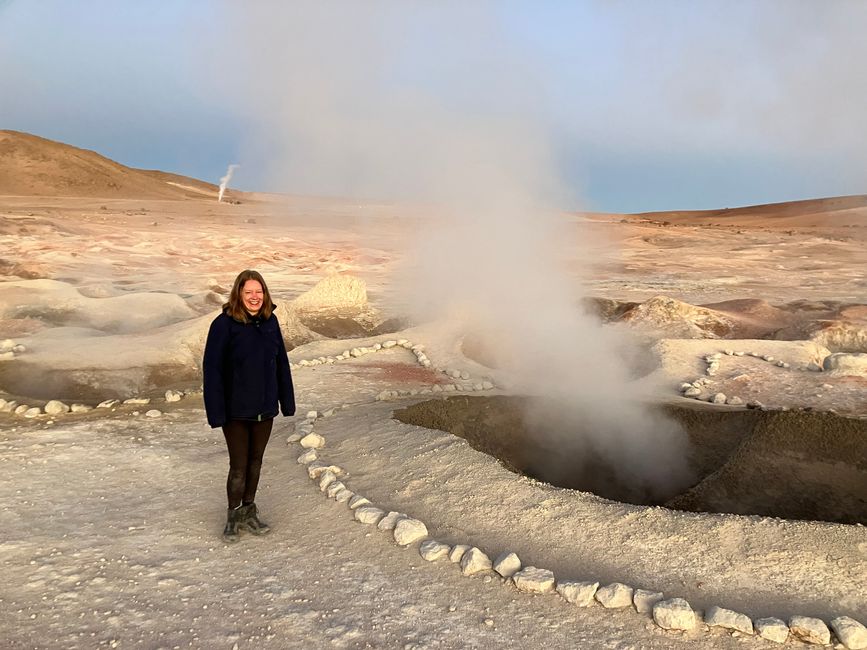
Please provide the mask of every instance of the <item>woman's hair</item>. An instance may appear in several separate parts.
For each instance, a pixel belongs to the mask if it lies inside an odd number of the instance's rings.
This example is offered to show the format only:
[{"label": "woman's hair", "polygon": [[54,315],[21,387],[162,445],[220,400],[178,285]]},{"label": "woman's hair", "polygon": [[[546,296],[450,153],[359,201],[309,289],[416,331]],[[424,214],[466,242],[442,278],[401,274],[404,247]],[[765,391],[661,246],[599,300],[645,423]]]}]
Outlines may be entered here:
[{"label": "woman's hair", "polygon": [[228,301],[223,305],[223,309],[229,316],[238,321],[246,323],[249,322],[249,315],[244,306],[241,295],[242,290],[245,284],[249,280],[256,280],[262,285],[263,295],[262,305],[257,315],[266,320],[270,317],[274,307],[268,288],[261,274],[254,270],[247,269],[241,272],[236,278]]}]

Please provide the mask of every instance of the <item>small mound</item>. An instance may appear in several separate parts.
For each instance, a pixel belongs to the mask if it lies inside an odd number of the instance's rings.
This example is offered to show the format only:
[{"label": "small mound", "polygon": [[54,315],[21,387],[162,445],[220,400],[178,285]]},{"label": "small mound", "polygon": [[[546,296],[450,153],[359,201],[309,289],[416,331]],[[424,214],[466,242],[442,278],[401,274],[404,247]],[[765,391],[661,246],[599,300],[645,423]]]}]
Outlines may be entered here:
[{"label": "small mound", "polygon": [[300,314],[312,312],[317,313],[328,313],[339,316],[350,317],[364,310],[368,304],[366,284],[362,279],[349,276],[335,274],[324,278],[311,289],[297,297],[293,303],[294,309]]},{"label": "small mound", "polygon": [[365,280],[350,276],[333,274],[323,279],[312,288],[295,299],[291,306],[304,326],[326,337],[333,338],[359,337],[369,335],[383,321],[378,311],[369,305]]},{"label": "small mound", "polygon": [[106,333],[130,333],[146,331],[195,317],[195,313],[182,298],[174,294],[150,292],[133,293],[103,298],[90,298],[68,283],[46,279],[12,281],[0,283],[0,319],[34,319],[51,326],[91,328]]},{"label": "small mound", "polygon": [[657,296],[628,311],[622,316],[622,320],[640,328],[665,332],[667,337],[692,338],[724,338],[734,335],[735,324],[731,318],[717,311],[688,304],[666,296]]}]

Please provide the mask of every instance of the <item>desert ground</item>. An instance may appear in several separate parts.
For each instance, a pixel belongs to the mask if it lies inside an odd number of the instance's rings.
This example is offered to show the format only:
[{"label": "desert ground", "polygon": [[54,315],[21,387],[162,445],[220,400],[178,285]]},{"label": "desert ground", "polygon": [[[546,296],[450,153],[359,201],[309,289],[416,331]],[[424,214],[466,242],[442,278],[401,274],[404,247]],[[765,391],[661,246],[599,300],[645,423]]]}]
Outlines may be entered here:
[{"label": "desert ground", "polygon": [[[867,624],[867,227],[867,195],[733,209],[628,215],[563,213],[576,303],[603,336],[631,341],[625,364],[646,411],[680,423],[691,480],[664,497],[643,489],[601,449],[578,445],[583,432],[536,426],[498,338],[455,317],[414,317],[401,279],[420,227],[438,218],[437,206],[233,192],[217,204],[215,186],[171,174],[131,170],[93,154],[13,132],[0,132],[0,484],[2,646],[12,648],[290,648],[626,648],[775,647],[760,635],[708,623],[715,605],[758,619],[810,617],[837,624],[820,645],[866,647],[837,629],[843,616]],[[229,546],[221,541],[228,459],[221,433],[206,424],[201,395],[201,354],[207,329],[242,268],[257,268],[269,282],[292,361],[298,411],[275,421],[257,501],[273,532]],[[691,630],[664,630],[638,601],[577,606],[546,585],[527,585],[484,566],[476,574],[447,558],[425,561],[417,540],[402,547],[386,524],[365,525],[346,501],[355,494],[381,509],[424,522],[428,540],[480,548],[492,561],[506,551],[564,581],[622,585],[688,601],[698,618]],[[325,442],[311,454],[298,443],[313,432]],[[606,401],[594,423],[619,406]],[[794,623],[786,644],[801,646]]]}]

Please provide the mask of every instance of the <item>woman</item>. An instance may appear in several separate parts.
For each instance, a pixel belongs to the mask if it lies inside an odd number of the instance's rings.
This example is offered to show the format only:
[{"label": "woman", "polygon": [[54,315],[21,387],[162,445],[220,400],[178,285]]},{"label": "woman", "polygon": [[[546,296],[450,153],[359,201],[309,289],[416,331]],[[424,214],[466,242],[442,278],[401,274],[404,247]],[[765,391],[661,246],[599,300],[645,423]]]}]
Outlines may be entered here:
[{"label": "woman", "polygon": [[262,276],[254,270],[245,270],[237,276],[228,301],[210,326],[203,358],[204,400],[208,423],[214,428],[222,427],[229,453],[230,467],[227,481],[228,515],[223,537],[228,543],[239,540],[239,528],[260,535],[269,531],[269,527],[259,519],[255,499],[264,452],[279,405],[284,416],[295,415],[295,404],[293,386],[287,353],[269,292]]}]

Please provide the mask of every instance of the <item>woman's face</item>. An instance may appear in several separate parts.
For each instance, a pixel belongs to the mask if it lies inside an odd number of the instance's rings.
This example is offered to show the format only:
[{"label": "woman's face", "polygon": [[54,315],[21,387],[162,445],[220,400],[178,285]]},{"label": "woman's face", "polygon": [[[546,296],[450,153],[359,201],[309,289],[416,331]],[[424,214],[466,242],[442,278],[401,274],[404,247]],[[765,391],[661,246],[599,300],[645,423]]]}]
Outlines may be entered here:
[{"label": "woman's face", "polygon": [[264,296],[262,285],[256,280],[250,279],[245,282],[241,289],[241,296],[244,307],[251,315],[256,315],[261,308]]}]

